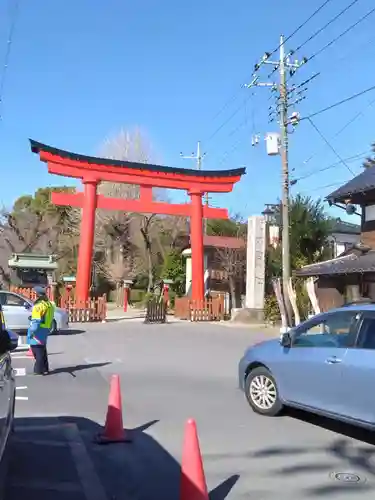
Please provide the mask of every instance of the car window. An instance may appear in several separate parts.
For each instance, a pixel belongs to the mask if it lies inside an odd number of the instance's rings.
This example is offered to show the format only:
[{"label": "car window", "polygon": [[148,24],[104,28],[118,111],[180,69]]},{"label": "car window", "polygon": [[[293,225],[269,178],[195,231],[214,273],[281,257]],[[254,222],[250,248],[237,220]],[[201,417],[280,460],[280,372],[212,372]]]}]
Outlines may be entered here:
[{"label": "car window", "polygon": [[357,348],[362,349],[371,350],[375,350],[375,317],[364,317],[361,324],[357,345]]},{"label": "car window", "polygon": [[6,300],[5,305],[10,306],[24,306],[25,302],[25,300],[18,296],[13,294],[6,294]]},{"label": "car window", "polygon": [[355,341],[355,330],[354,325],[360,315],[357,311],[345,311],[343,312],[334,313],[315,319],[317,320],[308,322],[305,329],[303,327],[298,330],[298,334],[293,341],[293,347],[329,347],[346,348],[352,346]]}]

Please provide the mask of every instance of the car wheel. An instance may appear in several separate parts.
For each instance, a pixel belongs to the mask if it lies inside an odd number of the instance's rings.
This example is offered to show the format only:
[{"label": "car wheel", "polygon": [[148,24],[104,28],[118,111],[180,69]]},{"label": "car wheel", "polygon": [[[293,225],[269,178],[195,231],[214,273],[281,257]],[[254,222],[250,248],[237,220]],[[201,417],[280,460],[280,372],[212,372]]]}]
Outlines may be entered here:
[{"label": "car wheel", "polygon": [[51,333],[52,335],[57,333],[58,331],[57,327],[57,323],[55,319],[54,321],[53,319],[50,331],[50,335]]},{"label": "car wheel", "polygon": [[279,397],[276,381],[268,369],[264,367],[258,367],[251,371],[246,378],[245,389],[246,397],[250,405],[255,412],[267,416],[275,416],[279,414],[283,407]]}]

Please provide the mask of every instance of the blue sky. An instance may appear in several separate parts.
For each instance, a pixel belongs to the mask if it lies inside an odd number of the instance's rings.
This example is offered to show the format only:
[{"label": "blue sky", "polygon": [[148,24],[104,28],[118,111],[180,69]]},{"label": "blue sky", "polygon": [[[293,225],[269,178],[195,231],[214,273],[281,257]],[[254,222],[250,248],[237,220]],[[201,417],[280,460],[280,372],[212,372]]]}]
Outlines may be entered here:
[{"label": "blue sky", "polygon": [[[216,114],[240,86],[250,80],[254,64],[264,53],[277,47],[280,33],[289,34],[321,4],[323,0],[285,0],[283,13],[278,2],[192,0],[188,2],[141,0],[126,2],[119,0],[52,0],[19,1],[19,12],[4,90],[0,131],[0,159],[2,167],[2,187],[0,199],[8,206],[20,195],[33,192],[39,186],[70,183],[62,178],[53,178],[29,149],[28,138],[85,154],[96,154],[103,140],[121,128],[140,127],[148,135],[161,163],[172,166],[192,166],[179,157],[180,150],[189,155],[199,139],[206,154],[203,166],[208,169],[236,168],[246,164],[247,175],[230,195],[214,196],[213,203],[247,215],[261,212],[265,203],[274,203],[280,194],[280,157],[267,157],[264,140],[255,148],[251,146],[251,135],[275,131],[278,125],[268,123],[269,90],[259,89],[242,105],[251,91],[243,89],[220,115]],[[304,116],[375,84],[375,67],[372,62],[375,55],[374,14],[354,30],[299,70],[293,81],[298,84],[319,70],[320,76],[310,83],[305,99],[297,109]],[[298,182],[292,191],[322,197],[336,188],[323,186],[343,182],[352,176],[343,164],[320,172],[338,160],[306,120],[290,138],[290,167],[295,178],[313,174]],[[317,117],[315,123],[344,159],[367,151],[375,137],[372,118],[375,108],[368,103],[375,98],[374,91]],[[309,57],[373,7],[373,0],[360,0],[346,14],[306,45],[296,56]],[[333,0],[313,20],[288,42],[287,49],[294,49],[351,1]],[[15,0],[3,0],[0,9],[0,72],[2,68],[11,18],[9,12]],[[338,131],[362,109],[363,114],[335,138]],[[355,174],[361,171],[360,160],[348,163]],[[228,120],[237,108],[241,110]]]}]

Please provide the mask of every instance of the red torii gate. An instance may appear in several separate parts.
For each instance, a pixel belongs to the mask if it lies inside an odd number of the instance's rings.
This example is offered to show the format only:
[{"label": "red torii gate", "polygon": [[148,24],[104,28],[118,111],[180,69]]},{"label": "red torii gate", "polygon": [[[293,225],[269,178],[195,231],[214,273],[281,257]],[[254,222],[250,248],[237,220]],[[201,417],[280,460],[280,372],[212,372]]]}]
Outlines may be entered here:
[{"label": "red torii gate", "polygon": [[[203,219],[228,219],[228,209],[213,208],[202,205],[202,195],[207,192],[225,193],[232,191],[234,185],[245,172],[244,168],[228,170],[206,171],[162,166],[86,156],[65,151],[30,140],[32,152],[39,154],[40,160],[47,163],[49,173],[69,177],[82,179],[85,191],[77,193],[52,193],[51,201],[57,205],[76,207],[82,209],[82,215],[76,286],[77,300],[88,300],[90,285],[96,209],[120,210],[125,212],[154,213],[190,217],[190,234],[192,257],[192,298],[198,300],[204,299],[204,260],[203,237]],[[122,199],[106,197],[97,193],[97,185],[102,181],[140,185],[140,199]],[[191,198],[191,203],[176,204],[152,201],[152,187],[186,190]]]}]

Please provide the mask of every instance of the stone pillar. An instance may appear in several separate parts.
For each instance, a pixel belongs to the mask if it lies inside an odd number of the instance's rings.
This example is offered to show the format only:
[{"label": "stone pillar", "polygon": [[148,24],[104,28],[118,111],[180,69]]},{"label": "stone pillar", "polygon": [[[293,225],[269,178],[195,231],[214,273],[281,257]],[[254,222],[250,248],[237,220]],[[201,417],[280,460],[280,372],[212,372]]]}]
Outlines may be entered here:
[{"label": "stone pillar", "polygon": [[266,241],[266,222],[264,216],[252,216],[248,218],[247,258],[246,269],[246,295],[245,306],[254,318],[262,322],[264,315],[263,311],[264,307],[265,283],[265,263]]}]

